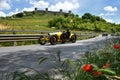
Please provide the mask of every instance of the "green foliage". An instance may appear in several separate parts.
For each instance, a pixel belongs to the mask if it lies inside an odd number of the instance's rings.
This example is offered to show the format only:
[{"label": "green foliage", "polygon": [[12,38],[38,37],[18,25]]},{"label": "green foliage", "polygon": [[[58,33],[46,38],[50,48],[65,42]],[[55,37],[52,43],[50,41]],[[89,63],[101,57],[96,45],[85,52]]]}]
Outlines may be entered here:
[{"label": "green foliage", "polygon": [[63,28],[61,29],[67,28],[79,30],[86,30],[90,31],[103,32],[110,32],[108,33],[115,31],[113,32],[118,32],[120,27],[119,26],[119,25],[114,24],[106,22],[104,19],[97,16],[95,16],[89,13],[85,13],[82,17],[80,17],[76,15],[73,16],[75,17],[67,15],[63,16],[60,16],[56,17],[48,22],[48,26],[51,27],[57,27],[55,28],[59,29]]},{"label": "green foliage", "polygon": [[72,29],[74,27],[70,26],[73,24],[70,24],[70,19],[72,19],[67,17],[66,19],[64,16],[58,16],[60,17],[55,17],[52,21],[51,19],[48,23],[50,28],[51,27],[56,27],[58,29],[68,28]]},{"label": "green foliage", "polygon": [[20,13],[16,14],[16,17],[23,17],[25,15],[23,13]]},{"label": "green foliage", "polygon": [[66,21],[64,17],[60,16],[61,17],[57,17],[52,20],[47,23],[49,23],[49,27],[55,27],[59,29],[62,28],[62,24],[63,26]]},{"label": "green foliage", "polygon": [[23,72],[18,71],[14,72],[13,77],[13,79],[11,80],[55,80],[51,78],[48,73],[47,73],[42,74],[37,72],[34,74],[30,75],[26,74],[29,72],[27,71]]},{"label": "green foliage", "polygon": [[[73,30],[81,30],[85,31],[84,30],[88,31],[107,32],[111,33],[112,32],[119,32],[120,30],[120,25],[114,24],[115,23],[110,23],[106,22],[103,18],[101,18],[98,16],[93,15],[89,13],[82,14],[84,15],[80,17],[78,15],[65,13],[61,14],[55,14],[57,15],[51,14],[45,14],[43,10],[43,12],[39,12],[35,13],[36,12],[29,12],[25,11],[21,13],[19,13],[17,14],[9,17],[3,18],[1,18],[1,24],[5,25],[6,26],[10,26],[6,29],[11,30],[49,30],[62,29],[69,28]],[[51,28],[54,27],[56,28]]]},{"label": "green foliage", "polygon": [[82,19],[91,19],[92,17],[93,16],[89,13],[85,13],[82,17]]},{"label": "green foliage", "polygon": [[48,58],[42,57],[40,57],[39,60],[39,64],[40,64]]}]

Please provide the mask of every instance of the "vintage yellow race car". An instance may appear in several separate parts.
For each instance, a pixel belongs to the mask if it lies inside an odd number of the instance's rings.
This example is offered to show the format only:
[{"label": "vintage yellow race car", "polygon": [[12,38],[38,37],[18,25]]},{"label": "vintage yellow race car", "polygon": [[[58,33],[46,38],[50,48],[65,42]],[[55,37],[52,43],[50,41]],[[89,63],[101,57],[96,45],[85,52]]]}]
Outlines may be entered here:
[{"label": "vintage yellow race car", "polygon": [[49,35],[44,35],[39,38],[39,43],[42,45],[44,45],[48,42],[52,44],[50,45],[56,45],[54,44],[61,43],[70,42],[75,43],[77,38],[76,34],[74,33],[75,34],[71,33],[70,34],[68,38],[67,35],[68,34],[61,32],[55,32],[51,33],[47,34]]}]

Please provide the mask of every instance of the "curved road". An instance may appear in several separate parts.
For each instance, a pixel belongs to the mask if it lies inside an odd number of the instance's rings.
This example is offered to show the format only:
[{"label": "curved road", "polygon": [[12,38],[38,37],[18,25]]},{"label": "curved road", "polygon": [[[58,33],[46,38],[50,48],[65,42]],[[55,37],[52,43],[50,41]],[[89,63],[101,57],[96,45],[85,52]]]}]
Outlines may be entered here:
[{"label": "curved road", "polygon": [[[91,51],[99,48],[99,49],[106,46],[107,45],[107,41],[112,39],[113,38],[109,36],[105,37],[97,36],[99,37],[97,37],[90,39],[77,41],[76,43],[70,43],[62,44],[52,45],[48,44],[44,45],[36,45],[22,46],[8,47],[4,47],[0,48],[0,72],[13,72],[17,70],[23,70],[23,71],[29,68],[26,67],[32,68],[39,71],[47,71],[51,70],[53,66],[52,67],[52,63],[54,63],[54,59],[52,58],[54,58],[53,54],[58,53],[56,52],[61,51],[61,57],[62,59],[69,58],[73,59],[73,60],[81,57],[79,56],[83,54],[87,51]],[[48,60],[50,61],[44,62],[41,64],[38,63],[38,58],[42,56],[50,58]]]}]

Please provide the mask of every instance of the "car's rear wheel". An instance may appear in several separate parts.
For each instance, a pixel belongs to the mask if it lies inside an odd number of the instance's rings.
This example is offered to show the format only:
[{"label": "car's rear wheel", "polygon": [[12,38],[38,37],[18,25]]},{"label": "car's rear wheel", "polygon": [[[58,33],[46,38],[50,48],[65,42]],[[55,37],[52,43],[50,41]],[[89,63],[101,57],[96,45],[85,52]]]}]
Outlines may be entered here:
[{"label": "car's rear wheel", "polygon": [[56,45],[57,43],[57,37],[56,36],[52,36],[51,35],[50,40],[51,45]]},{"label": "car's rear wheel", "polygon": [[71,38],[71,42],[74,43],[76,42],[76,35],[72,35]]},{"label": "car's rear wheel", "polygon": [[65,43],[66,41],[66,34],[62,34],[60,37],[62,43]]},{"label": "car's rear wheel", "polygon": [[39,44],[43,45],[47,44],[45,43],[47,42],[45,37],[43,36],[42,35],[39,39]]}]

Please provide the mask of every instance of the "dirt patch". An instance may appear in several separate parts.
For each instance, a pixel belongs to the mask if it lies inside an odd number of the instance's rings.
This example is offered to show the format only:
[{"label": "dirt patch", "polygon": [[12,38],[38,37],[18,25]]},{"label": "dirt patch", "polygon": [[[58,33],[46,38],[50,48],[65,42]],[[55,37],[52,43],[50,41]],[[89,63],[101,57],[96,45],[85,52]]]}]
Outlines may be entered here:
[{"label": "dirt patch", "polygon": [[3,26],[5,25],[0,24],[0,30],[3,30],[8,28],[8,26]]}]

